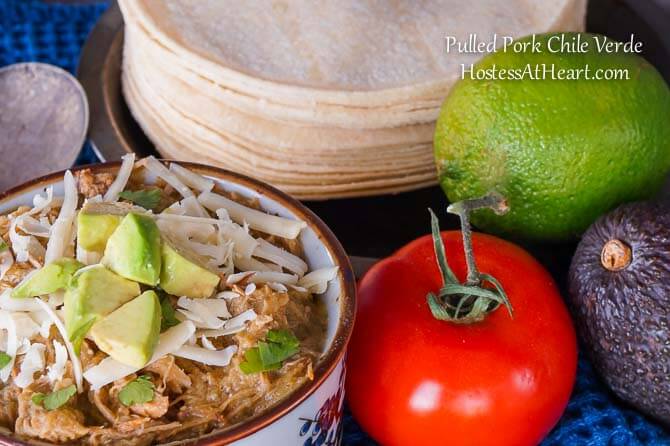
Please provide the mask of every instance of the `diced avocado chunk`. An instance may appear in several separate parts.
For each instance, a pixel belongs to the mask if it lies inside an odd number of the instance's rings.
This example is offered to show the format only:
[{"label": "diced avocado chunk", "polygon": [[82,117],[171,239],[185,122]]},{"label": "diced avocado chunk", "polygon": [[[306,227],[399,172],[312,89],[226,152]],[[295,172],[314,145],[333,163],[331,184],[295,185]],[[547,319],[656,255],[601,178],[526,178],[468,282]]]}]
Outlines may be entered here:
[{"label": "diced avocado chunk", "polygon": [[219,276],[203,266],[204,262],[193,254],[187,252],[170,241],[164,240],[162,246],[162,266],[160,278],[160,285],[163,290],[170,294],[178,296],[185,296],[193,298],[206,298],[212,295],[220,280]]},{"label": "diced avocado chunk", "polygon": [[65,323],[68,336],[77,349],[92,324],[140,294],[140,287],[137,283],[123,278],[101,265],[95,265],[81,270],[73,276],[65,295],[64,305]]},{"label": "diced avocado chunk", "polygon": [[138,207],[126,203],[110,203],[95,201],[88,201],[82,208],[77,219],[77,242],[84,250],[102,253],[105,249],[108,240],[123,218]]},{"label": "diced avocado chunk", "polygon": [[93,325],[91,335],[98,348],[106,353],[116,360],[124,364],[139,368],[143,367],[150,359],[157,343],[160,332],[161,309],[158,297],[154,291],[149,290],[119,308]]},{"label": "diced avocado chunk", "polygon": [[92,201],[88,201],[84,205],[78,215],[77,236],[77,242],[84,250],[102,253],[104,250],[108,239],[126,215],[137,208],[129,204],[118,202],[113,203]]},{"label": "diced avocado chunk", "polygon": [[130,213],[124,218],[108,240],[103,256],[102,263],[118,274],[128,279],[152,286],[158,285],[161,268],[160,236],[158,227],[151,217]]},{"label": "diced avocado chunk", "polygon": [[15,298],[23,298],[39,296],[55,292],[62,289],[66,288],[75,272],[85,265],[72,258],[63,258],[51,262],[27,277],[12,291],[11,296]]},{"label": "diced avocado chunk", "polygon": [[88,251],[99,252],[104,252],[108,239],[119,225],[123,217],[118,215],[104,214],[91,214],[80,212],[78,216],[77,231],[77,243],[84,249]]}]

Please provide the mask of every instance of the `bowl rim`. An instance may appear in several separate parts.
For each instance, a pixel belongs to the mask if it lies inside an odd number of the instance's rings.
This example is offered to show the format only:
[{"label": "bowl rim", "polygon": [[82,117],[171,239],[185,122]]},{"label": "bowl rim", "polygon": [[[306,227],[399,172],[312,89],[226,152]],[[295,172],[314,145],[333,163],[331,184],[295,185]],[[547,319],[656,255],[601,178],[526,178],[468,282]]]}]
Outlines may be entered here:
[{"label": "bowl rim", "polygon": [[[340,315],[337,329],[329,350],[324,354],[314,372],[314,379],[295,390],[285,399],[266,412],[246,422],[242,422],[220,432],[212,432],[199,437],[168,443],[173,444],[185,443],[197,445],[223,445],[245,438],[275,422],[296,408],[319,388],[334,371],[345,356],[347,346],[353,330],[356,310],[356,286],[355,277],[348,257],[344,249],[336,237],[328,227],[317,215],[296,199],[266,183],[226,169],[198,163],[166,159],[159,159],[164,164],[174,162],[202,174],[249,189],[274,201],[299,218],[303,219],[314,232],[332,257],[339,268],[338,276],[342,292],[338,298],[340,302]],[[0,193],[0,204],[23,193],[58,182],[62,179],[66,170],[61,170],[27,181]],[[96,173],[117,171],[121,164],[120,160],[78,166],[68,169],[73,173],[88,169]],[[0,443],[11,445],[26,445],[30,444],[0,431]]]}]

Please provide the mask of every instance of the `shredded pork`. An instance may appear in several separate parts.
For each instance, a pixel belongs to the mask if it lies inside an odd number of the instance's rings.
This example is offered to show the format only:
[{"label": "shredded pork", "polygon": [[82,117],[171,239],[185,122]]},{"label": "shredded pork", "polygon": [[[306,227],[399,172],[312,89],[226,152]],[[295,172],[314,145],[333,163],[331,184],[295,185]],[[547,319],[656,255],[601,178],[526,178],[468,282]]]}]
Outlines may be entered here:
[{"label": "shredded pork", "polygon": [[80,439],[89,433],[89,428],[84,425],[84,413],[70,404],[51,411],[46,410],[32,402],[33,391],[25,388],[18,397],[18,416],[14,424],[15,432],[22,436],[31,437],[55,443],[64,443]]},{"label": "shredded pork", "polygon": [[[24,352],[19,351],[8,382],[0,383],[0,425],[22,438],[60,444],[111,445],[141,446],[191,438],[240,423],[267,410],[302,385],[313,379],[313,370],[323,348],[327,314],[318,299],[304,289],[271,283],[252,283],[250,274],[229,286],[225,279],[240,271],[228,256],[222,265],[212,264],[221,279],[217,293],[224,292],[228,315],[233,321],[236,316],[252,312],[254,317],[227,335],[204,337],[199,332],[190,345],[212,351],[236,345],[236,352],[226,367],[213,366],[167,354],[138,371],[95,390],[84,381],[84,393],[76,394],[60,407],[50,411],[32,400],[36,392],[46,394],[66,387],[74,383],[72,364],[68,359],[61,378],[52,383],[46,374],[56,361],[53,342],[65,343],[55,325],[43,335],[37,333],[21,341],[28,344],[41,342],[44,346],[44,370],[35,372],[31,383],[22,389],[13,382],[21,368]],[[240,368],[246,351],[265,339],[268,330],[287,329],[301,342],[299,352],[284,362],[278,370],[246,374]],[[85,199],[104,195],[115,179],[114,175],[86,170],[78,171],[76,177],[81,206]],[[142,184],[143,170],[141,162],[136,165],[127,186],[131,191],[143,188],[161,188],[161,200],[154,212],[158,213],[182,199],[175,189],[160,179],[152,185]],[[119,394],[125,386],[140,376],[148,377],[155,388],[152,401],[128,406],[121,403]],[[35,261],[15,262],[0,279],[0,292],[14,288],[45,259],[32,259]],[[78,356],[84,371],[97,367],[107,356],[89,339],[85,339]],[[260,238],[299,257],[303,257],[302,247],[297,239],[289,240],[244,228],[252,237]],[[9,235],[12,220],[29,211],[31,207],[22,207],[7,215],[0,216],[0,237],[14,251]],[[258,200],[250,200],[215,187],[213,191],[248,207],[259,209]],[[34,217],[52,225],[59,213],[59,206],[50,206]],[[230,249],[229,245],[217,238],[215,229],[206,240],[218,249]],[[62,319],[62,300],[44,297]],[[48,237],[37,237],[37,243],[46,249]],[[7,341],[7,333],[0,329],[0,346]],[[174,309],[179,296],[168,296]],[[258,259],[249,259],[246,264],[259,265]],[[67,249],[76,252],[73,240]],[[38,327],[44,317],[36,315]],[[220,218],[213,211],[207,218]],[[275,265],[275,271],[290,273]]]},{"label": "shredded pork", "polygon": [[84,169],[77,172],[75,175],[77,182],[77,187],[80,194],[87,198],[91,198],[100,195],[100,196],[104,195],[115,179],[115,175],[108,173],[94,173],[89,169]]},{"label": "shredded pork", "polygon": [[13,288],[19,284],[34,268],[33,265],[27,262],[15,262],[7,271],[3,277],[0,281],[0,292],[9,289]]}]

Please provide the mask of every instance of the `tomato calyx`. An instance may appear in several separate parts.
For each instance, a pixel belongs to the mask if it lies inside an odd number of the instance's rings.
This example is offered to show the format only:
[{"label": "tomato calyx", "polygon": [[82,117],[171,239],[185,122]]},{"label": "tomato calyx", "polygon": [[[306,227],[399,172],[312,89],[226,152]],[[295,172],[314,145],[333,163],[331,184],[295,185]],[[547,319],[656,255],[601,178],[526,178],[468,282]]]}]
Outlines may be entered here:
[{"label": "tomato calyx", "polygon": [[444,283],[437,294],[430,292],[427,296],[427,302],[432,314],[435,319],[463,324],[473,323],[483,320],[490,312],[495,311],[502,303],[507,308],[509,315],[513,318],[513,309],[503,288],[496,278],[488,274],[482,273],[478,270],[472,246],[472,234],[469,217],[471,212],[476,209],[489,208],[499,215],[506,213],[509,209],[506,200],[499,193],[492,192],[483,197],[475,199],[461,201],[448,206],[447,212],[458,215],[461,221],[461,230],[467,269],[467,277],[464,283],[459,282],[448,264],[443,241],[440,234],[439,220],[430,208],[432,236],[435,254]]}]

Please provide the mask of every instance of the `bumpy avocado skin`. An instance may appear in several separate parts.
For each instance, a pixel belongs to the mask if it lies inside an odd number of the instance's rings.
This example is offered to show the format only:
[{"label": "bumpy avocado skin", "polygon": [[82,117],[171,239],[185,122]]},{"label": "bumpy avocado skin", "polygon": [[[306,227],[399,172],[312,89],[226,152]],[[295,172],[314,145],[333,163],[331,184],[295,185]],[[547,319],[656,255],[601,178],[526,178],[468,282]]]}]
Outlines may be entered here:
[{"label": "bumpy avocado skin", "polygon": [[[584,235],[573,258],[569,274],[570,296],[579,331],[597,370],[612,390],[621,398],[645,413],[663,422],[666,426],[670,424],[670,334],[668,324],[670,313],[670,207],[659,203],[641,202],[621,206],[595,222]],[[622,271],[610,271],[602,266],[600,259],[603,246],[611,239],[617,239],[629,245],[632,250],[632,262]]]}]

